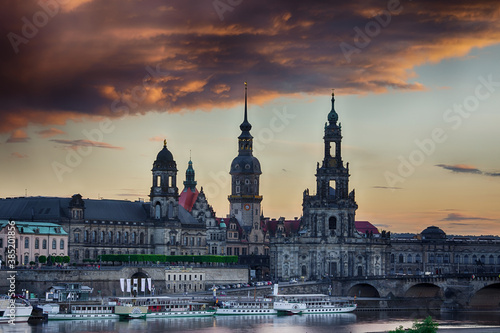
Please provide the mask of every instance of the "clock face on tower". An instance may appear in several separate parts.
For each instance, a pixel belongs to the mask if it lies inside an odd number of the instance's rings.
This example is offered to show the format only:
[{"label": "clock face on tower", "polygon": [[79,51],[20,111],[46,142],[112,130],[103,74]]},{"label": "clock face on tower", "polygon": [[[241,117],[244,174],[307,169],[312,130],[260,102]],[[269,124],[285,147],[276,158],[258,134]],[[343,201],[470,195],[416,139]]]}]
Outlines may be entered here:
[{"label": "clock face on tower", "polygon": [[245,204],[244,207],[244,208],[246,211],[250,210],[250,205],[249,204]]}]

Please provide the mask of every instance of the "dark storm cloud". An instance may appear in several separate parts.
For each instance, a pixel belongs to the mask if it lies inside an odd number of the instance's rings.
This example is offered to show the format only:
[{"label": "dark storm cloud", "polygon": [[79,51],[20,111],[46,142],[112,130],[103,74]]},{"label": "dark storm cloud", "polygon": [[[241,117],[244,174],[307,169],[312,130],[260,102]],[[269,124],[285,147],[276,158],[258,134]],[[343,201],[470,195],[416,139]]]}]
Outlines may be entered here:
[{"label": "dark storm cloud", "polygon": [[[183,109],[206,109],[229,106],[241,102],[244,79],[248,81],[252,103],[259,103],[283,95],[303,92],[326,94],[329,87],[338,87],[341,93],[385,92],[390,89],[425,89],[413,77],[412,69],[419,64],[467,54],[471,48],[492,45],[500,40],[499,14],[497,1],[454,2],[450,3],[430,1],[387,1],[332,2],[323,0],[309,1],[233,1],[231,6],[226,2],[184,0],[168,1],[153,0],[61,1],[69,4],[59,6],[56,0],[5,0],[0,3],[0,20],[4,37],[0,42],[0,60],[2,77],[0,89],[0,132],[10,132],[33,123],[45,125],[62,124],[69,119],[96,116],[118,117],[128,113],[144,113],[151,110],[174,112]],[[213,4],[221,2],[229,7],[215,8]]]}]

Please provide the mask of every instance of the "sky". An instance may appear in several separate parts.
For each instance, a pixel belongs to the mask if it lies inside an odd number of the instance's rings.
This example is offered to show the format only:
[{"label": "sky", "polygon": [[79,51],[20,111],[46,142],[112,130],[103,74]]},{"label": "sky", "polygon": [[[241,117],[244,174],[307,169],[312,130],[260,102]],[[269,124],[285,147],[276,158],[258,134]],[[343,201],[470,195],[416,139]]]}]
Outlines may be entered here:
[{"label": "sky", "polygon": [[335,88],[335,107],[342,125],[342,154],[350,169],[350,189],[355,189],[358,207],[356,219],[370,221],[382,230],[417,233],[432,225],[440,226],[447,234],[500,235],[500,65],[500,6],[497,1],[386,1],[208,0],[142,0],[3,0],[0,4],[0,74],[0,197],[69,196],[79,192],[83,197],[147,201],[152,182],[151,167],[165,140],[177,163],[180,191],[189,159],[193,161],[199,189],[203,188],[218,217],[228,214],[230,186],[229,167],[237,152],[237,139],[243,118],[244,82],[248,82],[249,120],[253,127],[254,153],[262,165],[261,183],[262,206],[265,216],[292,218],[301,216],[303,191],[308,188],[315,193],[315,164],[323,158],[323,128],[331,107],[331,88]]}]

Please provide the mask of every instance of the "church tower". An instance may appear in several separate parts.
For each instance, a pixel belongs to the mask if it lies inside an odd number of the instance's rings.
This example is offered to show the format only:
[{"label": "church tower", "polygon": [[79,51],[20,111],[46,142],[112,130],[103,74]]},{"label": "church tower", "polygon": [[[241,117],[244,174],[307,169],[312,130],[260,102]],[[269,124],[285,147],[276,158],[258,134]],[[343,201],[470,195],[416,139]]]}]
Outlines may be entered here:
[{"label": "church tower", "polygon": [[161,221],[174,220],[178,219],[178,199],[179,197],[176,179],[177,174],[176,163],[171,152],[167,148],[165,139],[163,148],[158,154],[156,159],[153,164],[152,174],[153,178],[150,194],[151,207],[150,215],[153,220]]},{"label": "church tower", "polygon": [[259,177],[262,172],[258,159],[253,156],[253,138],[250,132],[252,125],[248,122],[247,111],[247,84],[245,81],[245,91],[244,120],[240,126],[241,134],[238,138],[238,156],[232,161],[230,172],[232,180],[231,183],[231,194],[228,198],[230,205],[230,215],[235,217],[243,228],[250,228],[260,229],[260,223],[261,205],[262,197],[259,193]]},{"label": "church tower", "polygon": [[342,135],[341,134],[341,125],[338,121],[338,115],[335,109],[334,101],[335,102],[334,94],[332,91],[331,109],[328,115],[328,121],[325,125],[324,130],[324,157],[322,162],[317,164],[316,177],[316,196],[310,196],[307,189],[304,194],[303,209],[305,226],[307,233],[310,237],[323,237],[328,236],[338,242],[342,242],[347,238],[352,237],[356,237],[355,220],[355,212],[357,208],[354,198],[354,190],[349,194],[349,163],[345,167],[342,159],[341,148]]}]

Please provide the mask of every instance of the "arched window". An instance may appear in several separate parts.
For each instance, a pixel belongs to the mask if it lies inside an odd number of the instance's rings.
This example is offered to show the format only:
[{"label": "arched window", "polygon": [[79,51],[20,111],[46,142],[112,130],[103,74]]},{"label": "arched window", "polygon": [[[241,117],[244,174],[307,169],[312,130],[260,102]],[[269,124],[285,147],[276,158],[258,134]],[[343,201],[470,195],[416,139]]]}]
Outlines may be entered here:
[{"label": "arched window", "polygon": [[477,257],[478,256],[474,255],[472,257],[472,262],[470,263],[474,264],[477,264]]},{"label": "arched window", "polygon": [[469,256],[468,255],[464,255],[463,262],[465,264],[469,264]]},{"label": "arched window", "polygon": [[448,253],[447,253],[446,254],[445,253],[443,257],[443,261],[446,265],[447,264],[450,262],[450,257]]},{"label": "arched window", "polygon": [[47,241],[45,238],[42,242],[42,249],[47,249]]},{"label": "arched window", "polygon": [[116,232],[116,243],[119,244],[121,243],[121,234],[118,230],[118,232]]},{"label": "arched window", "polygon": [[415,257],[415,261],[416,263],[420,263],[421,262],[421,258],[420,254],[417,254]]},{"label": "arched window", "polygon": [[404,263],[404,256],[405,255],[401,254],[399,256],[399,263]]},{"label": "arched window", "polygon": [[56,249],[57,247],[57,243],[55,239],[53,239],[52,244],[52,249]]},{"label": "arched window", "polygon": [[487,263],[486,262],[486,260],[485,255],[481,255],[480,259],[480,263],[483,264]]},{"label": "arched window", "polygon": [[410,275],[412,275],[412,269],[410,268],[407,269],[407,274]]},{"label": "arched window", "polygon": [[434,263],[434,254],[432,253],[429,254],[428,262],[430,263]]},{"label": "arched window", "polygon": [[129,234],[130,233],[126,232],[124,234],[124,243],[127,244],[128,244],[129,238]]},{"label": "arched window", "polygon": [[304,264],[301,269],[301,275],[303,276],[307,276],[307,272],[306,267]]},{"label": "arched window", "polygon": [[145,233],[141,232],[139,238],[139,242],[142,246],[144,243],[144,234]]},{"label": "arched window", "polygon": [[37,237],[35,240],[35,249],[39,249],[39,240]]},{"label": "arched window", "polygon": [[95,231],[92,232],[92,237],[91,242],[94,243],[96,242],[97,236],[97,232]]},{"label": "arched window", "polygon": [[62,238],[60,241],[60,249],[63,250],[64,248],[64,241]]},{"label": "arched window", "polygon": [[490,254],[488,264],[493,265],[494,265],[494,257],[495,256],[491,255]]},{"label": "arched window", "polygon": [[134,231],[131,235],[131,242],[132,244],[136,244],[136,234]]},{"label": "arched window", "polygon": [[412,263],[413,259],[413,258],[411,254],[408,254],[407,257],[407,263]]},{"label": "arched window", "polygon": [[329,229],[331,230],[335,230],[337,227],[337,218],[335,216],[331,216],[329,219]]},{"label": "arched window", "polygon": [[106,232],[102,231],[100,233],[100,242],[103,243],[104,243],[105,239],[105,233]]},{"label": "arched window", "polygon": [[155,219],[160,219],[161,217],[161,207],[160,203],[156,203],[155,208]]},{"label": "arched window", "polygon": [[357,269],[357,274],[358,276],[362,276],[363,275],[363,271],[362,266],[358,266]]},{"label": "arched window", "polygon": [[88,230],[85,230],[84,235],[84,241],[85,243],[89,241],[89,234]]},{"label": "arched window", "polygon": [[28,249],[29,247],[29,238],[27,237],[25,237],[25,248]]},{"label": "arched window", "polygon": [[84,255],[85,259],[89,259],[90,257],[90,251],[89,250],[85,250]]},{"label": "arched window", "polygon": [[108,231],[108,243],[113,243],[113,233],[112,231]]}]

